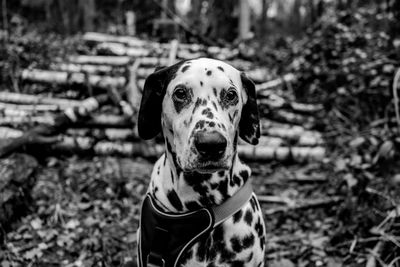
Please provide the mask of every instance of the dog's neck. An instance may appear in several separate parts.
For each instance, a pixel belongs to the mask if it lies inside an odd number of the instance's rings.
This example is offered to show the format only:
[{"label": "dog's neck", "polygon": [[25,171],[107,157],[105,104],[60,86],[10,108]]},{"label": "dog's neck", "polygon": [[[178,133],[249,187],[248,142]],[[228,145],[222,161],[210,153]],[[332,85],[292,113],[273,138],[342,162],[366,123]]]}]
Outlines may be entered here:
[{"label": "dog's neck", "polygon": [[237,153],[233,156],[233,160],[231,169],[211,173],[187,172],[183,172],[176,163],[175,155],[168,151],[162,155],[155,165],[153,171],[149,188],[149,192],[157,202],[157,204],[167,212],[182,213],[199,209],[202,207],[209,207],[221,204],[241,188],[250,176],[250,170],[248,166],[240,162]]}]

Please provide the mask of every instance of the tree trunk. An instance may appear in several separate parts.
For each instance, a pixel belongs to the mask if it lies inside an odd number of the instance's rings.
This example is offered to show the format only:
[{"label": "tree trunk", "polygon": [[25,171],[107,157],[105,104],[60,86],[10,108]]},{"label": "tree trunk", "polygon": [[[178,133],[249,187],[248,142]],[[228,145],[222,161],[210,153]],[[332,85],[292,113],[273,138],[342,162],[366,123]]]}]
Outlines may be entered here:
[{"label": "tree trunk", "polygon": [[239,8],[240,12],[239,21],[239,39],[243,39],[242,40],[247,38],[250,32],[250,7],[248,1],[249,0],[240,0]]}]

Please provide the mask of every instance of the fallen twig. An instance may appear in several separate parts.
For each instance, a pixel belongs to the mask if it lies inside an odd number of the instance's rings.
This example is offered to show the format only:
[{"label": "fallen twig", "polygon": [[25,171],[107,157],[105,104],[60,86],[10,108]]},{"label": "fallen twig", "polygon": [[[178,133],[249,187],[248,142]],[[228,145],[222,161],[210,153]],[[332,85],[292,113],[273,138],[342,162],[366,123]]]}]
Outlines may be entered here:
[{"label": "fallen twig", "polygon": [[265,212],[266,215],[270,215],[278,213],[285,213],[294,210],[300,210],[316,208],[324,207],[325,206],[336,205],[342,202],[344,198],[340,197],[335,196],[337,197],[331,197],[327,199],[322,199],[308,200],[301,204],[299,204],[292,206],[282,207],[267,209]]}]

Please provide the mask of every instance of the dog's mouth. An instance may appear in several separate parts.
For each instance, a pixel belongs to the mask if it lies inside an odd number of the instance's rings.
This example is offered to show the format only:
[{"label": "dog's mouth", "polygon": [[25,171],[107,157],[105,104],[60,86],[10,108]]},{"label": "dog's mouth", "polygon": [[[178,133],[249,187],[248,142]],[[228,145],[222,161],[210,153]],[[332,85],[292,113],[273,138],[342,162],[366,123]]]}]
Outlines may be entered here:
[{"label": "dog's mouth", "polygon": [[201,162],[197,164],[194,168],[197,172],[202,173],[211,173],[223,170],[228,170],[229,168],[229,166],[228,166],[222,162],[219,162],[208,161],[204,162]]}]

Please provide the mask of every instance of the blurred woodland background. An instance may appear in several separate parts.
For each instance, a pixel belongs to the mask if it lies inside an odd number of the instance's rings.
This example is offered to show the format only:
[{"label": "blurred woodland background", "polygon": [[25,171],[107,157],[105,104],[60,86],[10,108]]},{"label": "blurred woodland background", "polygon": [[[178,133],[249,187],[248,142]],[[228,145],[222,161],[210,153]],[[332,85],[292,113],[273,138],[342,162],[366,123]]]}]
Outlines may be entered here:
[{"label": "blurred woodland background", "polygon": [[398,93],[400,74],[400,0],[368,1],[332,0],[242,0],[228,1],[206,0],[151,0],[147,1],[131,0],[0,0],[0,266],[118,266],[135,258],[136,233],[141,199],[145,193],[153,163],[163,151],[162,137],[145,143],[139,139],[135,125],[144,80],[158,66],[166,66],[183,59],[205,56],[221,59],[246,72],[256,83],[262,128],[261,142],[256,148],[240,142],[237,153],[251,166],[254,187],[265,213],[267,232],[265,261],[270,266],[330,266],[384,266],[391,267],[400,266],[400,136],[400,117]]}]

